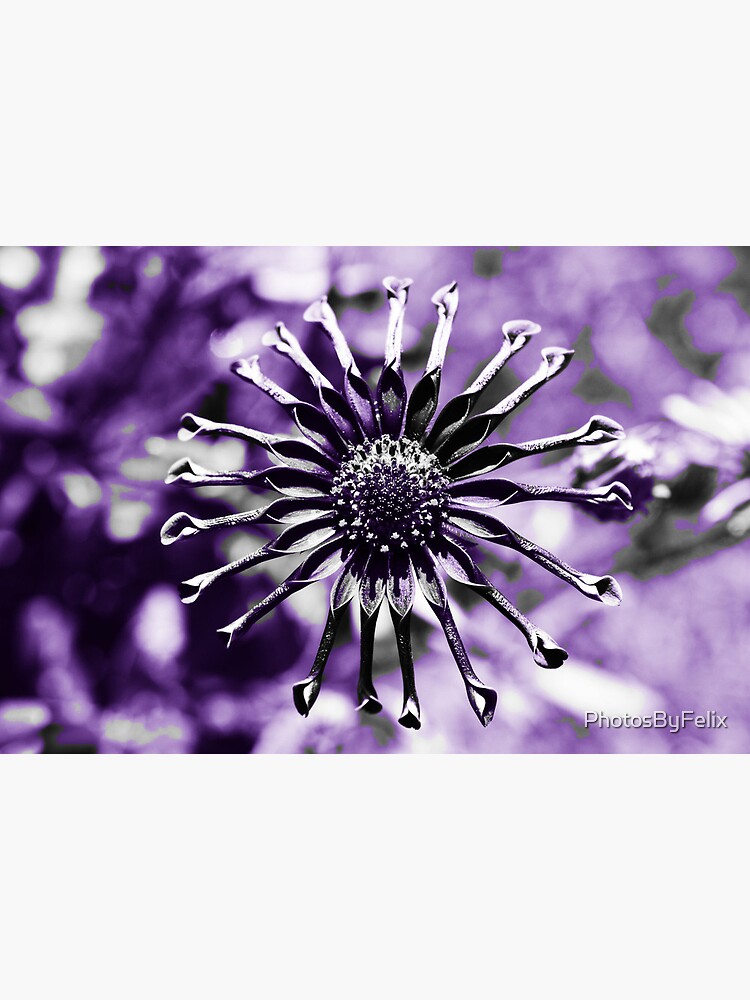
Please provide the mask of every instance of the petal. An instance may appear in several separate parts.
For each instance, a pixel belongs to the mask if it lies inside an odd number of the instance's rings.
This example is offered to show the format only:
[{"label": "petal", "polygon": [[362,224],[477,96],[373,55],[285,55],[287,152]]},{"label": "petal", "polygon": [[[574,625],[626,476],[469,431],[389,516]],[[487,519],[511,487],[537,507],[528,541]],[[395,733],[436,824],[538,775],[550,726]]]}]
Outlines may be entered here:
[{"label": "petal", "polygon": [[374,436],[377,432],[377,423],[374,402],[371,390],[366,381],[359,375],[348,369],[345,374],[344,383],[344,389],[346,397],[352,410],[355,415],[364,434],[368,437]]},{"label": "petal", "polygon": [[249,569],[262,563],[279,557],[282,553],[273,551],[270,542],[258,549],[230,563],[216,569],[205,572],[183,582],[179,586],[179,595],[182,602],[186,604],[193,603],[210,586],[222,577],[235,574]]},{"label": "petal", "polygon": [[279,386],[263,374],[256,356],[232,363],[231,370],[243,379],[259,388],[287,410],[304,434],[329,454],[334,457],[339,454],[342,442],[335,427],[322,411],[316,407],[302,401]]},{"label": "petal", "polygon": [[318,388],[324,387],[333,388],[330,382],[319,370],[305,353],[296,337],[289,331],[283,323],[277,323],[275,329],[265,334],[262,339],[263,345],[271,347],[278,352],[287,356],[302,370],[307,374],[311,382]]},{"label": "petal", "polygon": [[293,573],[268,596],[235,621],[216,631],[227,636],[227,644],[231,645],[235,638],[244,633],[266,614],[292,594],[314,582],[323,579],[340,568],[344,560],[344,553],[342,549],[342,540],[334,538],[315,549]]},{"label": "petal", "polygon": [[431,541],[429,546],[431,554],[447,574],[457,581],[473,587],[484,586],[486,579],[478,568],[469,554],[460,544],[446,535],[442,536]]},{"label": "petal", "polygon": [[439,368],[423,375],[409,396],[407,407],[405,435],[420,441],[435,412],[438,400],[441,375],[441,369]]},{"label": "petal", "polygon": [[583,445],[595,445],[623,438],[625,434],[624,429],[616,422],[605,417],[597,415],[590,419],[586,425],[569,433],[553,437],[517,444],[498,444],[479,449],[454,462],[448,470],[452,478],[456,480],[490,473],[508,464],[532,454],[545,453],[558,449]]},{"label": "petal", "polygon": [[278,499],[267,505],[247,512],[233,514],[205,520],[196,518],[182,511],[171,516],[161,529],[161,540],[163,545],[169,545],[182,538],[193,536],[203,531],[256,523],[271,523],[307,521],[333,511],[332,504],[328,498],[311,498],[299,499],[285,497]]},{"label": "petal", "polygon": [[399,370],[395,369],[392,363],[384,368],[377,387],[377,400],[381,427],[384,434],[389,434],[395,438],[400,438],[406,401],[406,389],[403,376]]},{"label": "petal", "polygon": [[399,548],[391,551],[389,555],[387,586],[387,594],[390,605],[394,612],[403,618],[410,610],[413,604],[414,592],[414,582],[409,555],[406,550]]},{"label": "petal", "polygon": [[287,466],[308,471],[335,472],[339,464],[329,456],[324,454],[314,446],[304,441],[297,439],[282,439],[270,446],[270,451],[284,462]]},{"label": "petal", "polygon": [[420,708],[416,689],[410,631],[411,611],[402,617],[391,608],[391,615],[395,631],[403,684],[403,706],[398,721],[403,727],[417,730],[421,727]]},{"label": "petal", "polygon": [[492,480],[483,480],[452,483],[446,488],[451,497],[463,504],[470,504],[480,506],[496,506],[511,502],[513,498],[519,491],[518,485],[506,479],[496,479]]},{"label": "petal", "polygon": [[464,645],[457,628],[448,604],[442,608],[432,607],[442,627],[453,656],[462,676],[470,704],[482,725],[486,728],[493,718],[497,702],[497,693],[482,682],[474,672]]},{"label": "petal", "polygon": [[331,388],[321,387],[319,393],[321,404],[326,415],[337,431],[340,437],[346,442],[361,440],[360,428],[348,403],[339,392]]},{"label": "petal", "polygon": [[194,487],[207,485],[211,486],[222,485],[261,485],[268,470],[252,471],[239,470],[235,471],[210,471],[188,458],[184,458],[175,462],[169,469],[165,478],[165,483],[169,485],[176,482],[185,485]]},{"label": "petal", "polygon": [[388,553],[373,552],[370,556],[362,576],[362,581],[360,589],[360,600],[366,615],[370,616],[377,610],[385,595],[388,570]]},{"label": "petal", "polygon": [[303,434],[332,458],[338,459],[345,449],[345,445],[335,427],[324,413],[318,408],[307,403],[299,403],[292,408],[291,414],[296,424]]},{"label": "petal", "polygon": [[338,530],[334,525],[332,519],[324,517],[310,522],[306,522],[295,524],[283,531],[270,545],[271,551],[281,554],[301,553],[321,544],[336,535]]},{"label": "petal", "polygon": [[309,673],[305,679],[293,685],[293,702],[300,715],[307,717],[318,696],[322,682],[324,670],[334,642],[344,609],[342,608],[335,611],[329,610],[328,616],[313,665]]},{"label": "petal", "polygon": [[571,349],[567,349],[556,347],[548,347],[542,350],[542,363],[534,374],[487,413],[495,413],[505,416],[533,394],[541,386],[564,371],[572,359],[575,352]]},{"label": "petal", "polygon": [[378,714],[382,709],[382,704],[379,700],[373,683],[372,674],[374,642],[375,630],[379,608],[376,608],[372,615],[368,616],[362,608],[361,615],[360,666],[357,689],[357,711],[362,711],[368,714]]},{"label": "petal", "polygon": [[441,288],[433,295],[432,300],[437,309],[438,320],[425,370],[428,373],[442,367],[455,316],[457,312],[459,302],[458,283],[454,281]]},{"label": "petal", "polygon": [[512,321],[503,325],[502,344],[500,349],[471,384],[460,395],[449,401],[439,415],[430,433],[429,441],[433,450],[440,448],[455,430],[462,425],[474,407],[481,392],[499,372],[513,355],[528,342],[531,336],[540,331],[541,327],[529,321]]},{"label": "petal", "polygon": [[400,370],[401,362],[401,346],[404,314],[406,307],[408,295],[408,290],[413,280],[408,278],[402,279],[390,276],[383,279],[383,284],[386,290],[389,308],[389,320],[385,354],[385,367],[393,366],[396,370]]},{"label": "petal", "polygon": [[263,374],[259,364],[259,356],[255,355],[248,358],[240,359],[231,364],[231,371],[245,381],[255,386],[284,407],[291,407],[301,402],[298,398],[288,392]]},{"label": "petal", "polygon": [[572,358],[574,351],[550,346],[542,351],[542,363],[535,374],[499,403],[483,414],[477,415],[448,433],[441,434],[433,449],[447,462],[455,461],[467,454],[487,438],[505,417],[543,385],[564,370]]},{"label": "petal", "polygon": [[550,668],[559,667],[568,655],[564,649],[556,644],[549,635],[536,627],[517,610],[494,586],[481,570],[476,565],[463,547],[449,537],[445,536],[431,543],[431,549],[437,560],[449,575],[458,581],[472,587],[522,631],[526,638],[535,660],[539,665]]},{"label": "petal", "polygon": [[426,446],[435,453],[448,441],[453,433],[464,425],[476,402],[476,396],[464,393],[448,401],[438,415],[426,438]]},{"label": "petal", "polygon": [[351,554],[351,549],[343,536],[338,536],[324,542],[313,551],[294,572],[289,579],[305,583],[322,580],[340,569]]},{"label": "petal", "polygon": [[324,496],[330,495],[332,482],[330,476],[280,466],[266,471],[265,480],[268,486],[281,493],[300,498]]},{"label": "petal", "polygon": [[312,304],[305,312],[303,318],[309,322],[317,322],[321,324],[331,340],[340,363],[344,371],[351,370],[356,376],[360,373],[345,337],[340,329],[334,312],[324,295],[320,300]]},{"label": "petal", "polygon": [[529,484],[517,483],[502,479],[468,482],[453,483],[446,487],[451,496],[462,503],[480,506],[497,506],[503,504],[512,504],[529,501],[544,500],[564,502],[597,504],[621,504],[628,509],[632,509],[630,490],[623,484],[618,482],[590,490],[584,490],[571,488],[534,486]]},{"label": "petal", "polygon": [[547,633],[538,628],[526,618],[487,580],[487,587],[477,588],[480,594],[515,625],[525,636],[535,661],[538,665],[548,669],[558,669],[568,657],[567,651],[556,643]]},{"label": "petal", "polygon": [[437,570],[431,551],[425,546],[421,546],[410,553],[415,574],[420,587],[426,599],[433,607],[440,609],[446,607],[447,595],[444,583]]},{"label": "petal", "polygon": [[512,320],[503,324],[502,331],[504,335],[508,336],[511,342],[513,353],[519,350],[528,342],[530,338],[541,332],[542,328],[539,324],[529,320]]},{"label": "petal", "polygon": [[449,513],[451,524],[478,537],[501,544],[526,556],[575,588],[585,596],[610,606],[618,606],[622,599],[622,592],[616,580],[610,576],[601,577],[580,572],[539,546],[507,527],[503,522],[484,512],[465,511],[458,508],[450,508]]},{"label": "petal", "polygon": [[185,413],[181,421],[181,428],[178,432],[178,439],[182,441],[192,440],[198,434],[231,436],[268,449],[271,445],[284,440],[282,436],[268,434],[238,425],[221,423],[217,423],[206,418],[198,416],[192,413]]},{"label": "petal", "polygon": [[298,590],[306,586],[314,581],[302,581],[289,577],[270,594],[233,622],[217,630],[218,634],[227,636],[227,646],[231,645],[234,640],[245,632],[264,616]]},{"label": "petal", "polygon": [[358,549],[349,560],[332,587],[330,597],[330,605],[332,610],[337,610],[350,602],[358,593],[362,578],[362,574],[366,563],[366,554]]},{"label": "petal", "polygon": [[206,520],[195,518],[185,512],[178,512],[171,516],[162,527],[160,535],[162,544],[169,545],[180,539],[196,535],[202,531],[223,527],[232,527],[254,523],[265,523],[274,519],[269,516],[273,503],[247,512],[228,515]]}]

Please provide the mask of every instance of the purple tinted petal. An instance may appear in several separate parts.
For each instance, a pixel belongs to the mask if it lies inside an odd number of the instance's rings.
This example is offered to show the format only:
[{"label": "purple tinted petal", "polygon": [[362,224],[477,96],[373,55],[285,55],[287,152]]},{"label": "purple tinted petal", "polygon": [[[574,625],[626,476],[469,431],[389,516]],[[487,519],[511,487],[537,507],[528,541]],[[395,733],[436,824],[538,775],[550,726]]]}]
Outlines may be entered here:
[{"label": "purple tinted petal", "polygon": [[289,580],[305,583],[318,581],[323,579],[340,569],[351,554],[351,550],[347,546],[346,539],[342,536],[337,536],[323,543],[311,553],[290,577]]},{"label": "purple tinted petal", "polygon": [[324,296],[305,310],[303,318],[309,322],[316,322],[321,324],[331,340],[341,366],[345,371],[350,370],[356,375],[360,374],[358,367],[357,367],[346,339],[339,327],[337,319],[326,297]]},{"label": "purple tinted petal", "polygon": [[330,602],[331,609],[335,611],[349,603],[358,593],[366,560],[358,551],[350,559],[347,563],[331,589]]},{"label": "purple tinted petal", "polygon": [[338,533],[331,518],[322,517],[312,521],[295,524],[284,530],[270,546],[272,551],[281,554],[302,553],[328,540]]},{"label": "purple tinted petal", "polygon": [[382,281],[387,293],[389,309],[389,321],[385,352],[385,366],[392,365],[396,370],[400,370],[401,362],[401,345],[404,313],[406,308],[409,288],[413,282],[410,278],[400,279],[389,275]]},{"label": "purple tinted petal", "polygon": [[289,577],[264,599],[254,606],[246,613],[228,625],[217,630],[218,634],[227,636],[227,645],[230,646],[234,640],[245,632],[264,616],[298,590],[306,586],[314,581],[302,581]]},{"label": "purple tinted petal", "polygon": [[427,546],[421,546],[410,553],[415,574],[420,587],[427,601],[436,608],[444,608],[447,600],[445,585],[437,570],[434,558]]},{"label": "purple tinted petal", "polygon": [[192,603],[210,586],[222,577],[239,573],[267,561],[277,558],[283,553],[273,551],[270,542],[260,548],[228,564],[213,570],[203,573],[183,582],[179,586],[179,596],[183,603]]},{"label": "purple tinted petal", "polygon": [[185,413],[181,421],[181,428],[178,433],[179,440],[184,441],[191,440],[199,434],[228,436],[237,438],[268,449],[271,445],[285,440],[282,436],[268,434],[235,424],[218,423],[191,413]]},{"label": "purple tinted petal", "polygon": [[312,445],[302,440],[288,439],[281,439],[270,448],[271,452],[282,460],[288,466],[308,471],[335,472],[339,464],[329,456],[324,454]]},{"label": "purple tinted petal", "polygon": [[283,467],[276,467],[266,471],[265,480],[268,486],[281,493],[300,498],[326,496],[330,494],[332,479],[326,474],[321,474]]},{"label": "purple tinted petal", "polygon": [[450,466],[449,473],[454,480],[488,474],[508,464],[532,454],[545,453],[558,449],[581,445],[596,445],[624,437],[624,431],[619,423],[598,415],[591,418],[586,425],[570,433],[548,438],[517,444],[497,444],[482,448],[460,459]]},{"label": "purple tinted petal", "polygon": [[344,383],[345,395],[356,417],[365,436],[371,437],[377,434],[377,423],[374,402],[370,388],[366,381],[361,376],[348,369],[345,374]]},{"label": "purple tinted petal", "polygon": [[345,449],[345,444],[327,416],[316,407],[306,403],[301,403],[294,406],[291,411],[292,417],[301,431],[332,458],[338,459]]},{"label": "purple tinted petal", "polygon": [[425,369],[425,374],[442,367],[455,316],[458,308],[459,298],[457,283],[454,281],[440,289],[433,295],[432,300],[437,309],[438,320],[429,357]]},{"label": "purple tinted petal", "polygon": [[624,484],[617,482],[596,489],[584,490],[569,488],[545,487],[513,482],[502,479],[469,482],[453,483],[446,488],[452,497],[462,503],[480,506],[494,506],[539,500],[596,504],[621,504],[628,509],[632,508],[630,492]]},{"label": "purple tinted petal", "polygon": [[319,393],[321,404],[326,415],[342,439],[347,442],[359,441],[362,437],[357,420],[348,403],[337,390],[321,387]]},{"label": "purple tinted petal", "polygon": [[279,501],[273,503],[247,512],[228,515],[211,519],[204,520],[196,518],[185,512],[179,512],[173,515],[166,521],[161,530],[161,541],[163,545],[169,545],[180,539],[196,535],[203,531],[226,527],[245,526],[254,523],[266,523],[273,520],[272,510]]},{"label": "purple tinted petal", "polygon": [[258,355],[238,360],[231,365],[231,371],[245,381],[257,387],[267,395],[281,405],[288,408],[300,403],[299,399],[285,390],[275,382],[264,375],[260,367]]},{"label": "purple tinted petal", "polygon": [[289,331],[283,323],[277,323],[275,329],[265,334],[262,340],[263,346],[270,346],[279,353],[286,355],[302,370],[307,374],[313,384],[318,388],[324,387],[333,388],[330,382],[319,370],[305,353],[296,337]]},{"label": "purple tinted petal", "polygon": [[427,428],[436,410],[438,399],[441,374],[441,369],[437,369],[424,375],[415,386],[408,400],[406,415],[405,435],[419,441]]},{"label": "purple tinted petal", "polygon": [[410,631],[411,611],[402,617],[391,608],[391,616],[393,621],[402,676],[404,697],[402,711],[398,721],[403,727],[418,730],[421,726],[420,707],[416,689]]},{"label": "purple tinted petal", "polygon": [[368,616],[362,607],[361,624],[360,664],[357,690],[357,711],[363,711],[368,714],[378,714],[382,709],[382,704],[379,700],[373,683],[372,674],[374,642],[375,631],[379,605],[372,614]]},{"label": "purple tinted petal", "polygon": [[483,726],[487,727],[492,720],[497,702],[497,693],[482,682],[474,672],[464,645],[457,628],[448,604],[442,608],[432,607],[442,627],[452,654],[459,669],[466,688],[467,696],[472,708]]},{"label": "purple tinted petal", "polygon": [[168,485],[177,482],[191,487],[225,485],[244,485],[248,486],[261,485],[268,470],[252,471],[239,470],[235,471],[210,471],[188,458],[184,458],[175,462],[169,469],[164,481]]},{"label": "purple tinted petal", "polygon": [[363,573],[360,591],[360,600],[366,615],[370,616],[377,610],[385,594],[388,569],[388,553],[372,552]]},{"label": "purple tinted petal", "polygon": [[324,670],[334,642],[344,609],[341,608],[335,611],[330,609],[313,665],[307,677],[293,685],[293,698],[295,707],[301,716],[307,717],[318,696],[322,682]]},{"label": "purple tinted petal", "polygon": [[381,427],[384,434],[388,434],[395,438],[400,437],[402,428],[406,402],[406,389],[402,373],[391,365],[384,367],[377,389],[377,398]]},{"label": "purple tinted petal", "polygon": [[414,593],[414,582],[409,555],[406,550],[399,548],[391,551],[389,555],[387,586],[387,595],[391,607],[395,613],[402,617],[410,611],[413,603]]}]

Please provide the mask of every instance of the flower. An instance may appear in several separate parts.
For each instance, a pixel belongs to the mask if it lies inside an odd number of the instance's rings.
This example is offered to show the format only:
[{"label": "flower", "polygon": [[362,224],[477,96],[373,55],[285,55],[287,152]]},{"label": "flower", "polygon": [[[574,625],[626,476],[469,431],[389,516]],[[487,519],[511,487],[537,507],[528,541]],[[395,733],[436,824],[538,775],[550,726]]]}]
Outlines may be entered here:
[{"label": "flower", "polygon": [[361,645],[357,708],[373,714],[381,710],[372,675],[375,625],[381,605],[388,605],[395,632],[403,684],[402,727],[418,729],[421,724],[410,636],[410,622],[416,582],[441,625],[464,682],[470,704],[484,727],[493,717],[498,696],[474,672],[450,609],[444,575],[473,588],[522,632],[538,665],[558,668],[569,654],[545,632],[535,626],[504,597],[477,565],[471,553],[477,539],[494,542],[526,556],[592,599],[612,606],[621,603],[621,590],[614,579],[580,572],[512,530],[487,509],[529,501],[548,500],[586,504],[630,506],[630,491],[619,482],[589,490],[534,486],[488,475],[526,456],[578,445],[593,445],[624,437],[622,426],[600,415],[570,433],[516,444],[483,444],[510,413],[568,365],[574,351],[554,347],[544,348],[539,369],[499,403],[482,413],[474,412],[481,393],[511,357],[541,331],[538,325],[524,319],[503,324],[500,349],[469,387],[437,410],[442,370],[459,298],[455,281],[434,295],[438,320],[424,373],[408,394],[401,365],[401,338],[410,279],[385,278],[389,312],[384,365],[374,392],[361,373],[325,296],[305,311],[304,319],[321,325],[331,341],[342,370],[342,391],[337,390],[309,358],[294,335],[281,322],[263,341],[287,357],[307,375],[318,397],[314,405],[291,394],[263,374],[257,356],[235,362],[232,371],[276,401],[294,421],[304,437],[292,438],[185,414],[180,435],[185,440],[199,434],[228,435],[265,449],[281,464],[255,471],[209,471],[186,457],[170,467],[165,482],[193,486],[240,485],[278,492],[281,498],[246,512],[202,521],[182,511],[167,520],[160,535],[164,544],[220,527],[256,524],[287,525],[278,536],[244,557],[182,583],[182,601],[193,602],[219,579],[283,556],[306,554],[301,564],[268,596],[221,630],[230,643],[293,593],[335,574],[326,625],[309,675],[293,687],[294,705],[306,717],[318,697],[326,664],[346,607],[357,597],[361,614]]}]

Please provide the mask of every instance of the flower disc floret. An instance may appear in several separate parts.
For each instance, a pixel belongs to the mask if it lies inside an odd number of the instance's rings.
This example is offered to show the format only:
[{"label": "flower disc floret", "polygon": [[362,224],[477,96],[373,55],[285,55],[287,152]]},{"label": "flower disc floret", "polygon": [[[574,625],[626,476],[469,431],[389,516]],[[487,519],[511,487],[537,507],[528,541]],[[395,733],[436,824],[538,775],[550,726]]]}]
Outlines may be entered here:
[{"label": "flower disc floret", "polygon": [[375,441],[349,447],[348,453],[334,478],[332,491],[340,518],[338,523],[351,543],[369,543],[383,553],[397,547],[405,549],[436,537],[445,517],[447,498],[446,488],[449,482],[437,458],[414,441],[407,439],[394,439],[388,434]]}]

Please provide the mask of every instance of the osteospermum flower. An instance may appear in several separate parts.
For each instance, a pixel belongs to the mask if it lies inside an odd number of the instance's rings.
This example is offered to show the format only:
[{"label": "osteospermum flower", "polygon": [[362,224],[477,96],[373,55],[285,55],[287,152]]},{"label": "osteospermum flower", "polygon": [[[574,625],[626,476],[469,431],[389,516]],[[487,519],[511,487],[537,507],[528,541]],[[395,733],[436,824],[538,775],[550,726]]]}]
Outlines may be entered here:
[{"label": "osteospermum flower", "polygon": [[290,359],[308,375],[318,397],[315,405],[293,396],[263,374],[257,356],[234,363],[232,371],[274,399],[295,422],[303,437],[285,437],[230,424],[219,424],[188,413],[183,419],[182,438],[203,434],[231,435],[263,448],[279,463],[257,471],[210,472],[186,458],[172,466],[166,480],[192,486],[234,484],[281,493],[281,497],[248,512],[201,521],[182,511],[168,520],[161,531],[163,544],[217,527],[257,524],[287,525],[275,539],[226,566],[199,575],[182,584],[181,599],[190,603],[220,578],[292,553],[306,554],[298,568],[262,601],[220,631],[231,642],[289,596],[319,580],[335,575],[326,624],[310,674],[293,686],[294,706],[306,717],[317,698],[337,629],[350,601],[359,601],[361,624],[361,655],[357,695],[359,709],[373,714],[381,710],[372,675],[374,636],[378,611],[386,604],[394,626],[403,682],[402,726],[419,729],[420,715],[410,637],[410,622],[416,582],[442,627],[476,715],[485,727],[492,720],[498,696],[476,676],[450,610],[444,579],[445,575],[474,589],[522,632],[538,665],[558,668],[568,655],[548,634],[535,626],[506,599],[476,564],[470,552],[478,538],[505,546],[528,557],[590,598],[614,606],[621,602],[617,581],[580,572],[509,528],[491,509],[544,500],[579,503],[630,505],[629,489],[617,482],[593,490],[541,487],[488,476],[523,457],[577,445],[592,445],[620,438],[625,433],[617,423],[599,415],[571,433],[517,444],[483,443],[521,403],[566,367],[574,351],[553,347],[544,349],[539,369],[501,402],[482,413],[474,414],[479,395],[507,361],[541,331],[539,325],[522,319],[503,325],[500,350],[467,389],[438,409],[441,371],[459,300],[455,281],[434,294],[438,320],[425,372],[408,395],[401,367],[401,336],[410,279],[385,278],[390,312],[383,369],[374,392],[364,379],[325,296],[306,311],[305,320],[320,324],[330,339],[342,368],[342,389],[335,388],[305,354],[296,338],[280,323],[264,342]]}]

